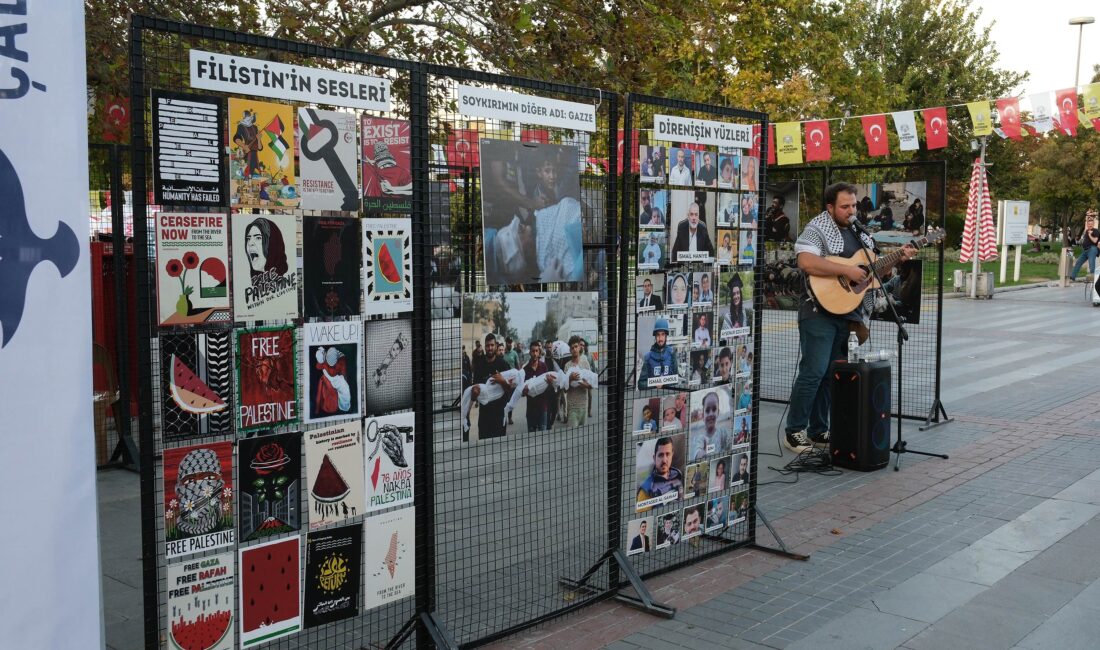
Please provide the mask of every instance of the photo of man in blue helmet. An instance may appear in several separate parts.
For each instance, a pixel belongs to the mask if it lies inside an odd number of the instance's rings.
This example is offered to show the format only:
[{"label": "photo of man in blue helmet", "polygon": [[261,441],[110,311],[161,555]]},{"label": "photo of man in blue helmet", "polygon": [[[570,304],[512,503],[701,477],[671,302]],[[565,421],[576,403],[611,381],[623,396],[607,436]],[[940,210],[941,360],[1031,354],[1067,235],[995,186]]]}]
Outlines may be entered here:
[{"label": "photo of man in blue helmet", "polygon": [[663,377],[678,376],[677,360],[673,349],[668,346],[669,324],[667,318],[661,317],[656,319],[653,328],[654,343],[644,357],[642,366],[639,372],[638,387],[640,389],[664,385],[668,382],[650,381]]}]

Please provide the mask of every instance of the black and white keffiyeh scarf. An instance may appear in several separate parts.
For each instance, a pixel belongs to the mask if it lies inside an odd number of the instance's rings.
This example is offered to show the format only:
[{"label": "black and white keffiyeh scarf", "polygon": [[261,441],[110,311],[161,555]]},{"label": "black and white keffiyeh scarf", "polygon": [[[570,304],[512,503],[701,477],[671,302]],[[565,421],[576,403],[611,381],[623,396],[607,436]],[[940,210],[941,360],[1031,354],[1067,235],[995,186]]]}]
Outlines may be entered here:
[{"label": "black and white keffiyeh scarf", "polygon": [[[821,256],[830,255],[842,255],[844,248],[844,239],[838,226],[832,216],[827,211],[823,211],[807,223],[800,234],[795,244],[795,254],[806,252]],[[864,296],[860,311],[862,319],[866,325],[874,305],[874,290],[868,290]],[[876,245],[871,237],[863,233],[857,233],[864,243],[869,249],[874,250]]]}]

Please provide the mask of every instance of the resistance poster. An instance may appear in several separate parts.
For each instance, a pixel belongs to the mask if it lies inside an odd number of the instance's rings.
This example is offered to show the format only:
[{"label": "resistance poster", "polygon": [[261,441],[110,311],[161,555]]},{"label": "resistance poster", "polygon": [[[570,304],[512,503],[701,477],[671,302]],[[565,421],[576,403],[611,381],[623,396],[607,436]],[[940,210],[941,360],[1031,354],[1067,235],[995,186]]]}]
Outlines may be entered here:
[{"label": "resistance poster", "polygon": [[292,326],[236,330],[236,355],[238,407],[238,426],[241,431],[245,431],[298,422],[298,394],[296,378],[297,362],[296,329]]},{"label": "resistance poster", "polygon": [[309,628],[357,616],[359,608],[359,594],[362,577],[361,565],[363,529],[361,525],[351,525],[308,533],[304,601],[305,627]]},{"label": "resistance poster", "polygon": [[360,314],[360,294],[361,280],[359,264],[360,250],[360,225],[358,219],[330,217],[303,217],[304,316],[329,319]]},{"label": "resistance poster", "polygon": [[295,180],[293,122],[293,106],[232,97],[228,99],[229,113],[230,157],[230,189],[232,206],[268,208],[275,207],[298,208],[300,199]]},{"label": "resistance poster", "polygon": [[298,109],[299,151],[301,208],[313,210],[357,211],[359,206],[356,161],[356,123],[354,114],[302,107]]},{"label": "resistance poster", "polygon": [[225,127],[226,122],[223,100],[217,97],[168,92],[154,89],[152,94],[154,161],[153,169],[155,202],[159,205],[189,205],[222,206],[227,205],[225,189],[225,160],[222,147],[226,140]]},{"label": "resistance poster", "polygon": [[368,419],[365,424],[367,488],[367,511],[372,512],[391,507],[413,503],[414,453],[414,433],[415,413],[407,412],[391,416]]},{"label": "resistance poster", "polygon": [[297,238],[296,216],[288,215],[269,215],[235,214],[232,222],[233,230],[232,239],[234,291],[234,313],[237,321],[250,321],[276,319],[292,319],[298,317],[298,259],[295,253]]},{"label": "resistance poster", "polygon": [[233,449],[231,441],[163,450],[164,482],[163,486],[166,548],[165,555],[169,559],[201,551],[207,551],[235,544],[235,534],[232,505],[233,501]]},{"label": "resistance poster", "polygon": [[302,437],[300,433],[281,434],[249,438],[239,440],[238,451],[239,491],[237,500],[240,541],[245,542],[281,535],[299,530],[301,526],[301,453]]},{"label": "resistance poster", "polygon": [[217,213],[160,213],[156,218],[158,321],[161,325],[175,325],[230,321],[229,267],[228,248],[228,216]]},{"label": "resistance poster", "polygon": [[231,334],[228,330],[203,333],[166,334],[159,337],[162,379],[161,388],[162,401],[161,418],[163,436],[167,440],[198,436],[232,434],[233,414],[233,398],[231,382],[233,367]]},{"label": "resistance poster", "polygon": [[364,513],[364,461],[361,423],[356,421],[305,432],[306,457],[310,514],[310,530],[333,524],[342,523]]},{"label": "resistance poster", "polygon": [[288,538],[239,549],[241,625],[241,647],[250,647],[298,632],[301,627],[300,539],[296,534]]},{"label": "resistance poster", "polygon": [[362,379],[361,352],[363,323],[359,321],[338,321],[323,323],[305,323],[303,329],[303,345],[304,349],[302,375],[305,386],[304,421],[310,423],[345,420],[360,417],[362,411],[360,398]]},{"label": "resistance poster", "polygon": [[411,218],[393,219],[363,219],[363,284],[365,291],[365,311],[366,315],[398,313],[412,311],[412,301],[413,287],[411,261]]},{"label": "resistance poster", "polygon": [[414,538],[415,522],[415,507],[408,507],[367,518],[364,524],[364,538],[370,541],[365,550],[364,571],[365,576],[364,605],[365,612],[415,594],[415,547]]},{"label": "resistance poster", "polygon": [[366,213],[387,212],[410,212],[412,195],[411,156],[411,124],[407,121],[363,115],[361,128],[363,185],[363,208]]},{"label": "resistance poster", "polygon": [[167,617],[168,647],[175,648],[213,650],[233,650],[234,612],[234,555],[232,551],[167,565],[166,570],[166,584],[167,594],[165,606]]}]

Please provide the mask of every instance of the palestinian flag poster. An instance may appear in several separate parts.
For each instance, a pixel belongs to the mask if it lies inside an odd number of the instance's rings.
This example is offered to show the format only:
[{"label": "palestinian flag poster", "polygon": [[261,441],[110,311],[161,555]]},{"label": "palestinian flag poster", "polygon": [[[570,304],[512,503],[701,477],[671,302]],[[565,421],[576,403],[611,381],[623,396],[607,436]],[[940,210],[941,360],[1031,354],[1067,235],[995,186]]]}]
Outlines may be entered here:
[{"label": "palestinian flag poster", "polygon": [[271,541],[239,550],[239,591],[241,631],[241,647],[250,647],[299,632],[301,627],[300,538],[295,534],[288,538]]},{"label": "palestinian flag poster", "polygon": [[305,423],[330,422],[359,418],[362,413],[361,389],[362,383],[362,360],[363,323],[359,321],[337,321],[331,322],[305,323],[303,327],[303,361],[302,376],[305,383],[304,418]]},{"label": "palestinian flag poster", "polygon": [[156,255],[158,322],[161,326],[231,322],[230,309],[228,240],[229,232],[228,215],[216,213],[159,213],[155,222],[157,249]]},{"label": "palestinian flag poster", "polygon": [[301,525],[301,453],[302,437],[300,433],[281,434],[241,439],[238,444],[238,514],[239,538],[243,542],[269,538],[300,530]]},{"label": "palestinian flag poster", "polygon": [[308,486],[309,520],[311,530],[335,524],[341,524],[364,513],[364,463],[361,422],[354,421],[337,425],[305,432],[306,461]]},{"label": "palestinian flag poster", "polygon": [[236,350],[237,424],[240,432],[297,423],[299,419],[298,405],[296,328],[292,325],[235,330]]},{"label": "palestinian flag poster", "polygon": [[331,320],[335,318],[359,315],[361,294],[360,257],[360,224],[358,219],[331,217],[315,217],[305,216],[303,220],[303,252],[304,316]]},{"label": "palestinian flag poster", "polygon": [[411,504],[413,500],[414,434],[415,414],[410,411],[390,416],[367,419],[365,424],[367,489],[367,512],[373,512],[395,506]]},{"label": "palestinian flag poster", "polygon": [[289,105],[230,97],[228,101],[229,112],[228,125],[230,152],[230,187],[231,205],[235,207],[282,208],[299,208],[300,196],[295,180],[294,109]]},{"label": "palestinian flag poster", "polygon": [[363,219],[363,284],[365,296],[365,314],[370,315],[399,313],[413,311],[413,288],[411,262],[411,218],[380,219]]},{"label": "palestinian flag poster", "polygon": [[233,492],[233,444],[227,441],[187,447],[165,449],[163,453],[163,476],[166,558],[170,559],[202,551],[207,551],[235,544],[236,540],[232,506]]},{"label": "palestinian flag poster", "polygon": [[415,595],[415,546],[414,541],[415,519],[415,508],[412,506],[366,518],[364,525],[364,536],[369,542],[366,546],[364,560],[365,587],[363,609],[367,611]]},{"label": "palestinian flag poster", "polygon": [[234,569],[235,555],[232,551],[167,565],[166,570],[166,602],[168,647],[173,649],[218,650],[233,650],[235,573]]},{"label": "palestinian flag poster", "polygon": [[231,383],[233,363],[230,331],[216,331],[201,333],[164,334],[158,337],[161,374],[161,428],[164,440],[178,440],[192,437],[224,435],[233,433],[233,395]]},{"label": "palestinian flag poster", "polygon": [[411,144],[411,125],[409,121],[363,115],[361,129],[363,191],[363,209],[367,214],[386,212],[409,213],[412,207]]},{"label": "palestinian flag poster", "polygon": [[356,152],[356,119],[354,114],[301,107],[297,111],[301,199],[302,209],[357,212],[359,208],[358,174]]},{"label": "palestinian flag poster", "polygon": [[358,614],[361,575],[362,535],[363,529],[360,524],[307,533],[306,573],[304,593],[305,627],[309,628],[353,617]]}]

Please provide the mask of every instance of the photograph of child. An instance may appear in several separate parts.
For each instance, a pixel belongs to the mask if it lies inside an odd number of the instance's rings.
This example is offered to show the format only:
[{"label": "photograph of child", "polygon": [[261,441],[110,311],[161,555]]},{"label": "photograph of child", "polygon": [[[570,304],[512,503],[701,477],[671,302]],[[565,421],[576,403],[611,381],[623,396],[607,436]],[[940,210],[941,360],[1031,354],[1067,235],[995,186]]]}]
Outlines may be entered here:
[{"label": "photograph of child", "polygon": [[639,228],[643,230],[664,230],[667,224],[666,219],[668,193],[664,190],[656,190],[643,188],[639,190]]},{"label": "photograph of child", "polygon": [[638,435],[653,434],[659,432],[659,424],[657,415],[660,411],[661,398],[657,397],[653,397],[634,400],[633,407],[633,434]]},{"label": "photograph of child", "polygon": [[729,456],[724,456],[710,461],[710,482],[708,492],[713,493],[722,491],[728,488],[730,484],[729,469],[731,460]]},{"label": "photograph of child", "polygon": [[689,413],[689,392],[679,392],[663,398],[661,403],[662,409],[662,417],[659,429],[666,434],[686,429]]},{"label": "photograph of child", "polygon": [[725,189],[738,189],[739,181],[739,154],[735,152],[731,153],[724,153],[720,152],[718,160],[719,172],[717,187]]},{"label": "photograph of child", "polygon": [[737,231],[725,229],[718,229],[718,235],[719,245],[717,253],[717,262],[723,267],[736,265],[738,261],[738,238]]},{"label": "photograph of child", "polygon": [[638,236],[638,269],[660,269],[664,267],[666,259],[666,248],[667,234],[662,231],[641,231]]},{"label": "photograph of child", "polygon": [[733,349],[728,346],[723,346],[717,351],[714,363],[713,384],[728,384],[735,378],[734,365],[735,362]]},{"label": "photograph of child", "polygon": [[647,183],[664,183],[666,171],[666,154],[665,147],[660,146],[640,145],[639,150],[640,172],[640,181]]},{"label": "photograph of child", "polygon": [[699,386],[710,383],[711,379],[712,369],[711,348],[690,351],[690,355],[691,373],[688,379],[688,384],[693,387]]},{"label": "photograph of child", "polygon": [[690,433],[690,449],[689,460],[696,463],[709,455],[729,453],[732,446],[732,408],[729,386],[720,386],[691,392]]},{"label": "photograph of child", "polygon": [[755,248],[756,230],[742,229],[739,234],[739,254],[738,259],[739,265],[746,266],[751,266],[755,264],[755,258],[756,246]]}]

